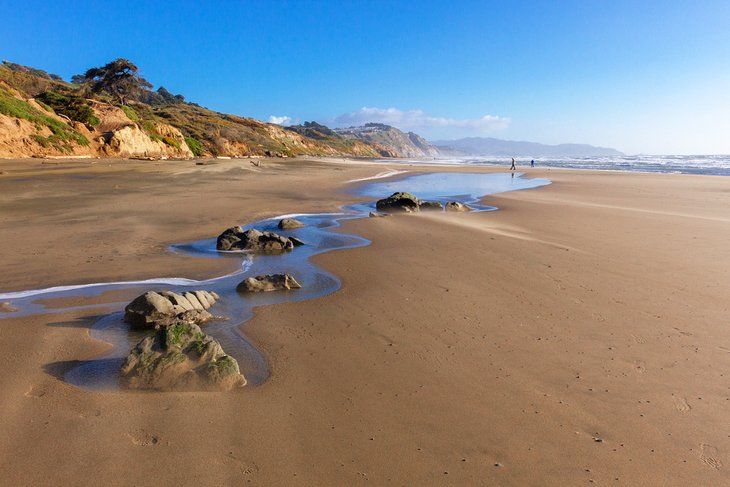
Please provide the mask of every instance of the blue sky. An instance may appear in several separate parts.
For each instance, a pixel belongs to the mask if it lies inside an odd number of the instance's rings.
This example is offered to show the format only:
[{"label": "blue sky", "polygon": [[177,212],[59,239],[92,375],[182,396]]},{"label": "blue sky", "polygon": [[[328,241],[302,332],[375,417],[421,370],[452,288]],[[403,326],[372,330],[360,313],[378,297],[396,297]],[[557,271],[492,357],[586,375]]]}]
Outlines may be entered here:
[{"label": "blue sky", "polygon": [[93,2],[82,8],[77,2],[0,1],[4,17],[0,31],[0,57],[68,77],[122,56],[134,61],[149,81],[212,109],[267,120],[316,120],[334,126],[381,120],[432,139],[483,136],[548,143],[576,142],[613,147],[628,153],[730,153],[730,1],[494,1],[263,1]]}]

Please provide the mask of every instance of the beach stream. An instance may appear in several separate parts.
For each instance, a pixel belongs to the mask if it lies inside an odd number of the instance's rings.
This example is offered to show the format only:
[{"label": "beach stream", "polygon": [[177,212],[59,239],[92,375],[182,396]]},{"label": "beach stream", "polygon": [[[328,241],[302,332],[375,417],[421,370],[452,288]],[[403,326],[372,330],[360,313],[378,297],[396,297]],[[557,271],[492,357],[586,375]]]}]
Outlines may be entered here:
[{"label": "beach stream", "polygon": [[[0,293],[0,302],[8,301],[17,311],[4,315],[8,317],[68,311],[118,308],[116,311],[96,317],[90,329],[90,337],[112,344],[112,350],[99,358],[80,362],[65,374],[64,379],[70,384],[89,390],[119,390],[119,371],[128,353],[150,331],[133,331],[123,319],[125,302],[67,306],[61,303],[70,299],[74,303],[122,289],[139,293],[156,290],[191,291],[204,289],[218,293],[221,299],[209,310],[218,318],[204,325],[204,331],[218,340],[226,352],[236,359],[249,385],[259,385],[270,375],[266,359],[246,338],[241,325],[251,318],[255,307],[316,298],[336,291],[341,285],[336,276],[312,264],[310,257],[325,252],[368,245],[369,241],[361,236],[333,232],[344,220],[367,217],[375,208],[375,201],[345,206],[340,213],[283,215],[245,225],[246,229],[253,228],[299,238],[306,243],[290,252],[278,254],[258,254],[216,251],[216,238],[172,245],[170,251],[196,258],[219,258],[236,260],[238,270],[227,275],[199,281],[182,278],[165,278],[128,282],[118,282],[63,286],[36,290]],[[545,179],[525,179],[518,173],[485,174],[481,173],[429,173],[388,175],[383,178],[357,182],[347,189],[351,195],[381,199],[397,191],[408,191],[421,199],[441,202],[456,201],[467,204],[475,211],[491,211],[497,208],[477,204],[480,198],[490,194],[538,187],[551,183]],[[274,273],[278,274],[289,273],[303,286],[300,290],[241,294],[236,291],[237,284],[247,277]],[[276,224],[284,217],[295,218],[304,223],[305,227],[292,230],[279,230]]]}]

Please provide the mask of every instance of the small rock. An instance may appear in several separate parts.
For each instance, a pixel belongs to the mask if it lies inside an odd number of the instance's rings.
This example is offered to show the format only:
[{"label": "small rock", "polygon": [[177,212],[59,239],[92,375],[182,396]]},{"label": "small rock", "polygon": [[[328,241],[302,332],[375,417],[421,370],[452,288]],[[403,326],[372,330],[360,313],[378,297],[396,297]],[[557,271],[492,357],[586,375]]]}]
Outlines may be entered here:
[{"label": "small rock", "polygon": [[291,218],[286,218],[279,221],[278,226],[279,229],[286,230],[300,228],[306,226],[301,221]]},{"label": "small rock", "polygon": [[396,211],[409,212],[414,212],[418,211],[420,202],[418,198],[410,193],[402,192],[396,192],[387,198],[376,201],[376,208],[378,211],[391,212]]},{"label": "small rock", "polygon": [[241,226],[228,228],[218,237],[216,246],[217,250],[244,250],[258,252],[266,252],[271,253],[287,251],[293,249],[294,245],[289,238],[277,234],[272,232],[262,232],[256,229],[244,230]]},{"label": "small rock", "polygon": [[181,294],[170,291],[155,292],[151,291],[137,297],[125,307],[125,321],[136,327],[165,327],[177,321],[199,324],[209,320],[213,316],[207,311],[219,297],[216,293],[200,290]]},{"label": "small rock", "polygon": [[421,201],[419,207],[421,211],[442,211],[444,208],[442,204],[440,202],[436,201]]},{"label": "small rock", "polygon": [[386,213],[374,212],[369,212],[369,217],[374,218],[385,217],[390,216],[390,215]]},{"label": "small rock", "polygon": [[288,237],[289,239],[292,243],[294,247],[305,245],[305,242],[300,239],[296,237]]},{"label": "small rock", "polygon": [[266,292],[271,291],[297,289],[302,287],[290,274],[272,274],[270,275],[261,275],[247,278],[237,286],[237,291],[242,292]]},{"label": "small rock", "polygon": [[468,211],[472,210],[472,208],[462,203],[454,201],[450,202],[448,202],[445,206],[445,210],[448,211],[452,211],[461,212]]},{"label": "small rock", "polygon": [[13,306],[10,302],[0,302],[0,312],[5,313],[10,313],[18,311],[18,309]]}]

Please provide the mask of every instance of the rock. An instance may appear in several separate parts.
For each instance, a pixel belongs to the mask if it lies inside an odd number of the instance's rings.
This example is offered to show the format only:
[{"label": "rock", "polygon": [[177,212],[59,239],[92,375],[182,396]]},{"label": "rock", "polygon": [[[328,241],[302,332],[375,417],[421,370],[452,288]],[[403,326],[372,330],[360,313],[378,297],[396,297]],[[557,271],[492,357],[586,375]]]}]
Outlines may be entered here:
[{"label": "rock", "polygon": [[13,306],[10,302],[0,302],[0,313],[12,313],[18,311],[18,309]]},{"label": "rock", "polygon": [[386,217],[390,215],[386,213],[373,212],[370,212],[369,215],[369,217],[373,218],[382,217]]},{"label": "rock", "polygon": [[459,212],[468,211],[472,210],[472,208],[462,203],[454,201],[450,202],[448,202],[445,206],[445,210],[448,211],[455,211]]},{"label": "rock", "polygon": [[286,218],[279,221],[278,226],[279,229],[286,230],[300,228],[306,226],[301,221],[294,219],[290,218]]},{"label": "rock", "polygon": [[377,201],[376,205],[377,211],[391,212],[395,211],[410,212],[414,212],[418,211],[420,202],[417,197],[409,193],[403,192],[397,192],[386,198]]},{"label": "rock", "polygon": [[202,323],[212,318],[211,314],[207,311],[216,301],[219,297],[216,293],[200,290],[181,294],[170,291],[155,292],[150,291],[136,298],[125,307],[125,320],[135,327],[165,327],[177,321],[182,321],[190,323]]},{"label": "rock", "polygon": [[261,275],[247,278],[237,286],[237,291],[242,292],[263,292],[281,290],[299,289],[302,286],[289,274],[273,274],[271,275]]},{"label": "rock", "polygon": [[225,353],[217,340],[205,334],[195,323],[177,322],[158,330],[155,334],[140,341],[131,351],[121,369],[122,384],[131,389],[179,390],[214,390],[227,391],[244,386],[246,381],[239,368],[237,361]]},{"label": "rock", "polygon": [[296,237],[288,237],[289,239],[295,247],[305,245],[305,242],[300,239]]},{"label": "rock", "polygon": [[290,250],[294,247],[294,243],[288,238],[272,232],[262,232],[256,229],[244,230],[241,226],[226,229],[217,239],[217,250],[244,250],[258,252],[281,252]]},{"label": "rock", "polygon": [[444,207],[440,202],[436,201],[421,201],[419,207],[420,211],[443,211]]}]

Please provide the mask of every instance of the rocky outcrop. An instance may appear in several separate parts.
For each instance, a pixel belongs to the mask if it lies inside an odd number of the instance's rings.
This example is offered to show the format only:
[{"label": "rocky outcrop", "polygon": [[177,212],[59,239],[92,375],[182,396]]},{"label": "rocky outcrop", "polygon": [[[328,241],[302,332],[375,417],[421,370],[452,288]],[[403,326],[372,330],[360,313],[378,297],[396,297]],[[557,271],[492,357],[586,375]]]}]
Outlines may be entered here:
[{"label": "rocky outcrop", "polygon": [[131,351],[121,369],[121,381],[127,387],[133,389],[172,390],[208,390],[227,391],[244,386],[246,381],[239,368],[237,361],[225,353],[218,341],[202,332],[198,325],[190,323],[178,322],[158,330],[155,334],[144,339]]},{"label": "rocky outcrop", "polygon": [[301,285],[296,281],[294,277],[289,274],[272,274],[270,275],[261,275],[247,278],[237,286],[237,291],[242,292],[262,292],[297,289],[301,288]]},{"label": "rocky outcrop", "polygon": [[157,292],[151,291],[137,297],[125,307],[125,321],[138,328],[157,328],[169,326],[174,323],[181,322],[195,323],[199,324],[209,320],[213,316],[207,311],[219,298],[217,293],[201,290],[196,291],[179,293],[168,291]]},{"label": "rocky outcrop", "polygon": [[228,229],[218,236],[216,246],[217,250],[232,251],[246,251],[272,253],[288,251],[294,248],[294,243],[291,239],[272,232],[262,232],[255,229],[245,230],[240,226],[236,226]]},{"label": "rocky outcrop", "polygon": [[300,228],[306,226],[301,221],[291,218],[285,218],[280,220],[278,224],[278,229],[286,230]]},{"label": "rocky outcrop", "polygon": [[105,133],[102,137],[103,144],[102,151],[109,156],[132,158],[145,158],[156,159],[173,157],[188,159],[194,157],[186,143],[184,138],[178,129],[164,124],[154,124],[154,139],[145,131],[135,124],[133,124]]},{"label": "rocky outcrop", "polygon": [[452,202],[448,202],[445,206],[445,210],[448,211],[462,212],[466,211],[470,211],[472,208],[465,204],[459,202],[453,201]]},{"label": "rocky outcrop", "polygon": [[420,200],[415,196],[409,193],[403,192],[396,192],[387,198],[376,201],[376,207],[378,211],[391,212],[415,212],[419,210]]}]

